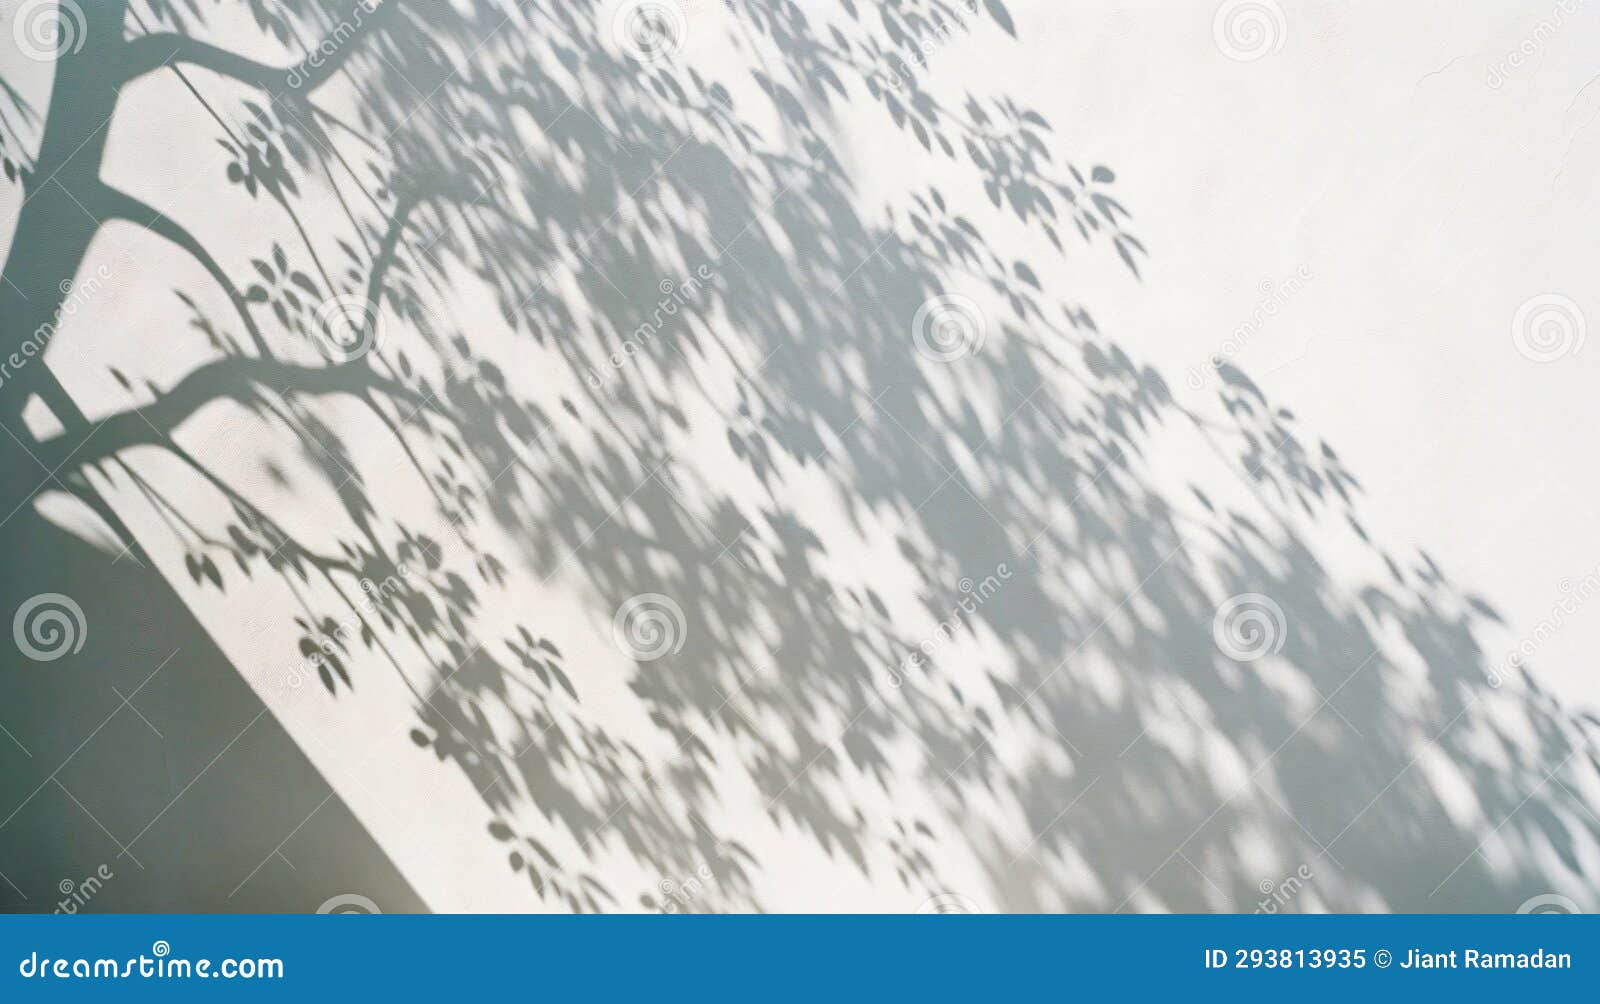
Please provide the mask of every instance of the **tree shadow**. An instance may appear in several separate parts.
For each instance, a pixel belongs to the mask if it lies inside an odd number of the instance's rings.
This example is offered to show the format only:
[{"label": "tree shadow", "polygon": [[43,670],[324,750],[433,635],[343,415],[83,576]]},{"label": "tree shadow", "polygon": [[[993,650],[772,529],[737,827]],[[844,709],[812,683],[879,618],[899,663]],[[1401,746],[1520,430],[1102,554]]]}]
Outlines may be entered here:
[{"label": "tree shadow", "polygon": [[[908,910],[950,890],[942,862],[969,859],[986,888],[960,891],[1007,910],[1505,910],[1550,891],[1593,903],[1595,721],[1564,711],[1523,673],[1505,681],[1477,639],[1495,613],[1423,556],[1398,556],[1367,537],[1354,477],[1238,370],[1220,367],[1216,415],[1192,413],[1079,303],[1061,298],[1069,265],[1108,259],[1135,279],[1144,254],[1108,167],[1064,161],[1049,122],[1005,96],[942,97],[927,68],[959,33],[1016,34],[1005,6],[916,0],[823,13],[782,1],[695,5],[563,3],[253,5],[250,50],[285,49],[276,63],[221,46],[209,4],[118,0],[85,7],[81,46],[61,51],[1,288],[8,352],[60,317],[98,235],[111,226],[165,243],[206,273],[210,289],[179,289],[198,362],[175,382],[107,366],[126,403],[77,400],[45,364],[23,367],[1,387],[20,532],[75,556],[60,590],[94,611],[117,609],[127,584],[95,567],[118,556],[187,573],[152,609],[198,635],[185,609],[270,583],[294,597],[299,671],[334,704],[373,672],[394,672],[414,694],[409,756],[437,758],[472,783],[530,908],[699,910],[781,908],[762,888],[786,865],[752,849],[752,817],[905,892]],[[229,198],[272,206],[292,238],[203,243],[182,214],[104,181],[105,132],[131,82],[171,72],[215,120]],[[590,709],[610,670],[566,658],[580,628],[541,608],[507,615],[528,583],[559,583],[616,629],[636,731]],[[868,211],[837,146],[841,122],[869,103],[932,176]],[[39,493],[69,494],[103,522],[115,546],[94,552],[43,529]],[[1054,254],[1015,260],[963,208],[986,200],[991,216]],[[1324,567],[1336,526],[1381,574],[1356,584]],[[134,630],[114,622],[62,665],[89,673]],[[197,643],[189,665],[224,690],[237,682],[222,649]],[[1175,443],[1211,454],[1205,482],[1162,469]],[[271,440],[283,464],[243,474],[230,454]],[[405,909],[416,897],[384,862],[361,867]],[[130,907],[220,908],[189,887]],[[129,496],[167,528],[159,541],[127,525]],[[32,436],[20,418],[37,401],[62,431]],[[7,577],[9,610],[38,590],[34,577]],[[6,850],[31,875],[62,864],[29,859],[32,841]],[[187,702],[209,717],[223,697],[197,683]],[[40,721],[62,720],[59,688],[35,701]],[[277,828],[237,844],[256,856],[283,836]]]}]

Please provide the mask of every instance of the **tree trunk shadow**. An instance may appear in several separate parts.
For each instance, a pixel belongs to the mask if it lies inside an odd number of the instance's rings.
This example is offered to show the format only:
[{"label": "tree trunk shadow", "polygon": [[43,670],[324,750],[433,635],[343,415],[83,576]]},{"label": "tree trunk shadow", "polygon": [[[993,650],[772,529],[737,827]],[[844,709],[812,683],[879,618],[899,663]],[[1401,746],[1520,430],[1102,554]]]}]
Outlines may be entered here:
[{"label": "tree trunk shadow", "polygon": [[[426,905],[231,664],[169,584],[134,553],[108,553],[53,525],[28,504],[0,527],[6,571],[0,578],[0,611],[26,644],[4,646],[8,699],[0,718],[0,863],[0,907],[12,911],[112,912],[167,911],[313,912],[337,897],[364,897],[384,912],[425,912]],[[9,442],[5,469],[36,480],[44,476]],[[47,594],[68,592],[81,613],[51,603]],[[16,620],[14,614],[32,602],[35,617]],[[39,618],[52,608],[64,614],[52,624]]]}]

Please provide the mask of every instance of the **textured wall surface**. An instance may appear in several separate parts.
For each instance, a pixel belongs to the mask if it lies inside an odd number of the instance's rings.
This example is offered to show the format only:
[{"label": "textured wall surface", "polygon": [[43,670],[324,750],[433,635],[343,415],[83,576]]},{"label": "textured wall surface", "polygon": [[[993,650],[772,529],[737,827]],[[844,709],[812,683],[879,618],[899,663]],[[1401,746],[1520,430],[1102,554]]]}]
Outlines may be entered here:
[{"label": "textured wall surface", "polygon": [[1600,5],[1589,3],[1086,3],[1039,0],[521,0],[0,0],[1,566],[0,901],[11,910],[1511,911],[1600,908],[1599,545],[1592,542],[1596,351],[1588,347],[1600,154]]}]

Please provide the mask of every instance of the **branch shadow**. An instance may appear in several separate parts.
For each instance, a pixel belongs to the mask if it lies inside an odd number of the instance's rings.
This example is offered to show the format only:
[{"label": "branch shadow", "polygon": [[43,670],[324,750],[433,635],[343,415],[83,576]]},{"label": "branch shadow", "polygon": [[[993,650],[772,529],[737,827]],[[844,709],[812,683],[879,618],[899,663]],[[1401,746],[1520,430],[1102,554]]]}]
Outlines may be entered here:
[{"label": "branch shadow", "polygon": [[[117,368],[126,410],[77,401],[40,365],[4,394],[10,419],[38,394],[66,431],[20,443],[137,556],[182,553],[188,578],[159,613],[197,632],[181,607],[272,580],[295,596],[299,673],[335,702],[374,672],[395,672],[414,695],[410,753],[450,765],[478,791],[528,904],[564,909],[761,910],[782,860],[763,860],[746,836],[753,816],[905,894],[907,910],[949,891],[944,862],[970,858],[986,888],[964,891],[1005,910],[1510,910],[1537,893],[1595,900],[1595,719],[1564,710],[1525,673],[1505,674],[1477,640],[1497,615],[1425,556],[1393,554],[1365,534],[1354,476],[1238,369],[1217,370],[1218,417],[1196,413],[1063,290],[1066,262],[1106,258],[1136,280],[1144,254],[1109,167],[1065,161],[1050,122],[1004,95],[944,104],[924,70],[957,32],[1018,33],[1004,5],[915,0],[823,16],[782,0],[672,9],[643,33],[608,34],[610,3],[385,4],[370,24],[344,5],[291,2],[255,12],[257,31],[287,46],[338,37],[336,72],[307,57],[293,68],[317,87],[265,87],[261,66],[189,48],[209,28],[202,4],[145,2],[59,65],[46,131],[112,109],[137,54],[167,47],[217,120],[231,198],[276,205],[298,244],[246,236],[211,249],[167,211],[109,185],[75,157],[52,164],[49,142],[21,173],[27,200],[6,268],[10,346],[56,315],[101,226],[134,226],[195,261],[216,289],[178,291],[205,360],[169,387]],[[528,581],[575,583],[629,656],[626,690],[649,734],[613,728],[587,703],[608,670],[564,657],[576,629],[541,610],[502,616]],[[866,103],[950,183],[916,184],[869,213],[835,142]],[[191,442],[186,424],[223,410],[289,444],[299,466],[268,480],[223,474],[232,441]],[[76,555],[65,591],[91,610],[115,609],[124,588],[55,533],[44,539]],[[1225,645],[1220,613],[1241,596],[1266,598],[1268,650]],[[960,208],[979,201],[1056,256],[1013,259]],[[1326,570],[1327,526],[1345,527],[1380,576],[1355,584]],[[170,527],[170,540],[135,539],[105,498],[136,493]],[[1206,484],[1161,469],[1173,441],[1214,454]],[[677,60],[688,30],[720,33],[717,58]],[[503,332],[450,304],[466,295],[494,304]],[[35,257],[33,240],[70,214],[84,217]],[[285,502],[327,501],[314,534]],[[375,469],[374,426],[404,466]],[[212,680],[234,673],[219,649],[202,647]],[[224,519],[193,514],[199,496],[222,501]],[[208,713],[222,698],[199,686],[189,700]],[[131,906],[197,905],[188,892]]]}]

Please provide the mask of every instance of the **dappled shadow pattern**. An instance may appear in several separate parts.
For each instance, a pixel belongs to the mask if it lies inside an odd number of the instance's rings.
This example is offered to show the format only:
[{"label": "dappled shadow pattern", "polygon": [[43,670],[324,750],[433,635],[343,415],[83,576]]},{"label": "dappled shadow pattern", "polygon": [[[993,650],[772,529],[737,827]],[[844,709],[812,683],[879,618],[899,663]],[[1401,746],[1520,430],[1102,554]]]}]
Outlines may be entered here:
[{"label": "dappled shadow pattern", "polygon": [[[975,860],[993,904],[1011,910],[1250,909],[1303,865],[1316,877],[1284,909],[1508,910],[1536,892],[1586,897],[1599,824],[1580,798],[1597,790],[1592,721],[1567,714],[1524,677],[1500,682],[1477,637],[1492,608],[1452,584],[1430,557],[1392,554],[1362,529],[1352,474],[1236,369],[1219,371],[1216,416],[1193,415],[1086,306],[1060,293],[1083,260],[1106,258],[1134,283],[1144,254],[1107,166],[1064,162],[1049,122],[1002,95],[948,100],[925,71],[939,48],[1016,32],[1002,3],[686,4],[688,34],[716,42],[662,59],[609,31],[609,3],[252,4],[262,37],[319,58],[262,62],[208,42],[208,3],[95,4],[84,50],[62,56],[6,271],[7,347],[48,322],[102,225],[141,227],[197,261],[217,288],[180,290],[208,360],[165,388],[119,369],[127,410],[89,409],[37,365],[7,386],[8,426],[35,393],[66,429],[28,447],[139,553],[180,549],[196,596],[276,577],[294,589],[305,666],[334,701],[384,664],[414,689],[416,753],[454,764],[481,794],[528,902],[578,910],[665,908],[660,889],[618,886],[606,864],[622,856],[649,877],[707,876],[687,909],[763,909],[760,860],[728,814],[725,779],[743,777],[772,822],[872,876],[898,876],[909,909],[943,889],[940,846]],[[299,246],[241,235],[237,248],[206,247],[169,208],[103,182],[98,130],[130,80],[179,71],[215,116],[233,197],[277,205]],[[670,598],[683,618],[669,651],[638,660],[626,685],[656,735],[617,734],[585,708],[594,669],[567,660],[563,623],[491,613],[519,578],[579,584],[602,619],[645,593]],[[248,480],[217,473],[222,446],[188,443],[184,424],[222,404],[288,440],[338,512],[336,548],[301,540]],[[861,205],[838,126],[865,101],[950,184],[916,184],[883,207]],[[1270,596],[1283,612],[1282,648],[1257,661],[1231,659],[1213,640],[1218,607],[1244,592]],[[144,473],[147,446],[176,458],[232,514],[219,526],[192,522],[187,495]],[[133,540],[87,472],[166,513],[173,541]],[[1327,573],[1320,557],[1332,532],[1351,533],[1384,575],[1361,587]],[[1016,261],[961,208],[977,201],[1058,254]],[[1173,442],[1214,452],[1221,489],[1158,469]],[[950,294],[965,353],[930,344],[926,304]],[[458,323],[451,307],[464,294],[493,301],[503,333]],[[375,422],[406,457],[405,470],[372,470],[365,429]],[[429,492],[427,519],[397,516],[396,497]]]}]

